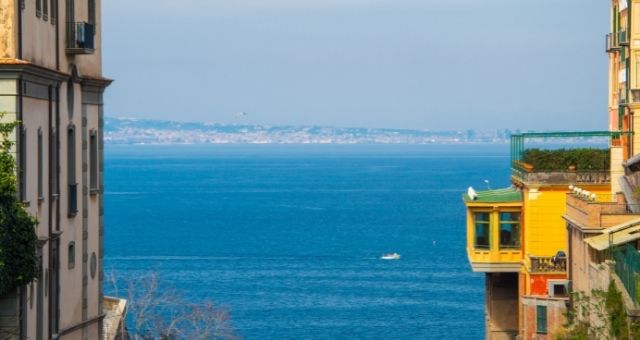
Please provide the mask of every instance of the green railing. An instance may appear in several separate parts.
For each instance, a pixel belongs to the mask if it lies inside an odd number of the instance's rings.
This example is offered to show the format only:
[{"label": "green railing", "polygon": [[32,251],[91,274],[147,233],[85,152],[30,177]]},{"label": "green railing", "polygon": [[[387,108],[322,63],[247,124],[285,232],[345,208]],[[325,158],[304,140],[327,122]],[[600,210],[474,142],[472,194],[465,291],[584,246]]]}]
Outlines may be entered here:
[{"label": "green railing", "polygon": [[629,295],[636,303],[640,303],[640,296],[638,296],[639,288],[638,290],[640,267],[640,255],[637,249],[627,244],[626,246],[618,248],[613,251],[613,255],[615,262],[615,271],[622,282]]},{"label": "green railing", "polygon": [[[607,148],[611,145],[620,145],[621,136],[631,136],[634,132],[614,131],[588,131],[584,132],[546,132],[542,133],[532,132],[511,135],[511,161],[514,175],[532,171],[530,169],[526,169],[523,162],[525,150],[530,149],[527,144],[528,141],[537,142],[533,147],[540,147],[541,144],[551,143],[551,145],[565,147],[570,149],[587,145],[593,145],[598,142]],[[557,169],[562,171],[567,169]]]}]

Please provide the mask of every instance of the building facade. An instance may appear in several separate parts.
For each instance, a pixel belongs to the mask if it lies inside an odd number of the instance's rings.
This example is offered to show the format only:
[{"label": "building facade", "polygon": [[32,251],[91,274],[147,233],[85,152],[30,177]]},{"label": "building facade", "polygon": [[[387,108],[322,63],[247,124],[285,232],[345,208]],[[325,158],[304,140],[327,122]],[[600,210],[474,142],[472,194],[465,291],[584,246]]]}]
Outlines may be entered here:
[{"label": "building facade", "polygon": [[39,275],[35,281],[0,299],[0,329],[11,338],[30,339],[102,339],[103,307],[103,176],[103,92],[111,81],[102,76],[100,0],[0,0],[0,108],[5,120],[18,120],[20,124],[15,135],[20,197],[30,214],[38,219],[37,234],[40,241],[37,255],[40,261]]},{"label": "building facade", "polygon": [[[564,168],[552,171],[539,170],[528,164],[523,164],[519,156],[524,149],[524,140],[536,138],[580,138],[593,136],[573,133],[550,133],[546,134],[522,134],[512,136],[512,186],[508,188],[476,192],[472,190],[463,197],[467,210],[467,253],[473,271],[485,273],[486,327],[486,339],[551,339],[553,333],[564,324],[564,316],[569,300],[567,269],[567,241],[566,226],[563,219],[569,185],[579,183],[594,193],[607,195],[610,191],[610,178],[608,170],[591,170],[575,171]],[[604,136],[608,136],[609,132],[600,132]]]},{"label": "building facade", "polygon": [[[467,252],[473,271],[486,273],[486,293],[487,339],[549,339],[565,325],[564,313],[573,303],[569,294],[578,292],[588,295],[594,290],[606,290],[613,281],[623,295],[629,317],[640,317],[640,254],[640,139],[640,120],[635,117],[640,114],[640,0],[611,0],[611,32],[606,35],[606,50],[609,56],[609,131],[583,133],[579,132],[555,133],[528,133],[512,136],[512,188],[463,195],[467,211]],[[537,170],[532,164],[523,162],[524,140],[533,138],[563,138],[570,142],[563,147],[570,147],[578,141],[588,141],[594,138],[607,138],[608,165],[597,169],[574,167]],[[502,216],[505,211],[519,214],[518,223],[507,224]],[[516,231],[520,247],[507,247],[505,242]],[[604,325],[603,320],[584,320],[594,325]],[[573,162],[579,163],[589,156],[575,157]],[[482,235],[491,235],[486,243]]]}]

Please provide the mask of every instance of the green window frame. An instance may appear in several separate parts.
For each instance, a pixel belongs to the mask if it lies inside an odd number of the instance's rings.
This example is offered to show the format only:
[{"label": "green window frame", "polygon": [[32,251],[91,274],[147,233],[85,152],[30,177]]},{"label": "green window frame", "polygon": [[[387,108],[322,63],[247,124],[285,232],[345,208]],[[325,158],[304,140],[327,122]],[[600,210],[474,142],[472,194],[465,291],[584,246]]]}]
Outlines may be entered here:
[{"label": "green window frame", "polygon": [[491,212],[474,212],[474,249],[490,249],[491,245]]},{"label": "green window frame", "polygon": [[547,332],[547,306],[538,305],[537,307],[536,305],[536,327],[537,333],[544,334],[548,333]]},{"label": "green window frame", "polygon": [[499,213],[499,244],[500,248],[520,249],[521,245],[520,239],[521,239],[521,211],[503,211]]}]

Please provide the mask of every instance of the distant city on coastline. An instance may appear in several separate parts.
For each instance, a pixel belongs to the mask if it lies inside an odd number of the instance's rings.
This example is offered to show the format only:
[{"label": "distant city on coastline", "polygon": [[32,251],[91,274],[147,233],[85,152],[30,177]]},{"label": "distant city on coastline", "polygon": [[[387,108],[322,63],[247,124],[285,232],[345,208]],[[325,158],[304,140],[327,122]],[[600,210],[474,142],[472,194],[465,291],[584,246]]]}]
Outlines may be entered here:
[{"label": "distant city on coastline", "polygon": [[[444,131],[425,130],[316,126],[295,126],[291,125],[273,126],[250,124],[225,124],[194,122],[185,122],[130,118],[120,118],[106,117],[105,121],[104,138],[106,144],[501,144],[508,143],[512,134],[519,134],[523,132],[519,129],[498,129],[491,131],[468,130]],[[581,139],[574,142],[594,142]]]}]

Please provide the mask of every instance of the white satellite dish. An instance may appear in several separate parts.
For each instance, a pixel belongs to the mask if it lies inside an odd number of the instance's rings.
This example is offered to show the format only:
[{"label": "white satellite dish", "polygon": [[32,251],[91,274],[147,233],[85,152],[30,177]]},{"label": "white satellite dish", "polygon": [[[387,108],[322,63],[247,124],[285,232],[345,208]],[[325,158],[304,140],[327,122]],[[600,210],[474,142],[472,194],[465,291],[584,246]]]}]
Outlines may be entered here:
[{"label": "white satellite dish", "polygon": [[471,200],[475,200],[478,196],[477,192],[471,187],[469,187],[467,193]]}]

